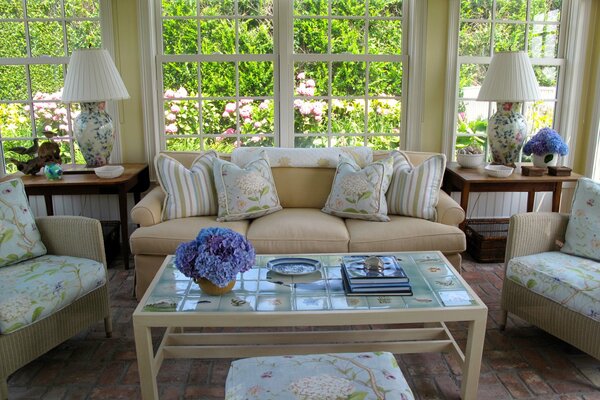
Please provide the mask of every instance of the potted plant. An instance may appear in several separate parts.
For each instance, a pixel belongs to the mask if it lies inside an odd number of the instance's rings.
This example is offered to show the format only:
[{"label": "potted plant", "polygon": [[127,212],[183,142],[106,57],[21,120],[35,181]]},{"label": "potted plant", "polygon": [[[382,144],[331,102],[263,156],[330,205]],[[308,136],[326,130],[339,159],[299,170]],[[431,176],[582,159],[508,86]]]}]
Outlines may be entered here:
[{"label": "potted plant", "polygon": [[230,291],[234,286],[237,274],[251,269],[255,262],[255,250],[249,241],[242,235],[228,228],[211,227],[202,229],[193,241],[180,244],[177,248],[175,254],[175,265],[177,269],[200,285],[202,291],[210,295],[219,295]]},{"label": "potted plant", "polygon": [[542,128],[526,143],[523,149],[523,153],[526,155],[532,155],[532,159],[534,166],[539,167],[556,166],[558,160],[558,156],[565,156],[568,152],[568,147],[559,134],[554,130],[550,128]]}]

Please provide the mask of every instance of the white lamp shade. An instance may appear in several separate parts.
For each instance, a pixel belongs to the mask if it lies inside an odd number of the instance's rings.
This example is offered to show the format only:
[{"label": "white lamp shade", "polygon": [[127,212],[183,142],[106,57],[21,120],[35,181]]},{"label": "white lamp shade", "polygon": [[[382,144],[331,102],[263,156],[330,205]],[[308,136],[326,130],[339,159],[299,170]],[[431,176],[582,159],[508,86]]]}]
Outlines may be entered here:
[{"label": "white lamp shade", "polygon": [[62,96],[62,100],[66,102],[95,102],[107,100],[115,100],[129,98],[128,92],[114,63],[107,50],[103,49],[84,49],[74,51],[71,57],[68,67]]},{"label": "white lamp shade", "polygon": [[540,98],[539,86],[530,61],[525,52],[520,51],[518,52],[502,52],[494,54],[477,99],[484,101],[513,102],[533,101]]}]

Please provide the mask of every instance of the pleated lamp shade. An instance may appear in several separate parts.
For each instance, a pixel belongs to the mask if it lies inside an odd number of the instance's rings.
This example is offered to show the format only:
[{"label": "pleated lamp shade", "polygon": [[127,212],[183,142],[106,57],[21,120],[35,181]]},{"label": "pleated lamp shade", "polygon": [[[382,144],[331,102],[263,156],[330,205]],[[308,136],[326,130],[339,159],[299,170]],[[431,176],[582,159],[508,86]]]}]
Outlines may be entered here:
[{"label": "pleated lamp shade", "polygon": [[492,59],[488,70],[478,95],[477,100],[483,101],[514,102],[533,101],[540,98],[539,86],[532,67],[530,60],[525,52],[520,51],[518,52],[503,52],[495,53]]},{"label": "pleated lamp shade", "polygon": [[103,49],[81,49],[73,52],[69,63],[62,96],[63,102],[97,102],[107,100],[115,100],[129,98],[128,92],[114,63],[107,50]]}]

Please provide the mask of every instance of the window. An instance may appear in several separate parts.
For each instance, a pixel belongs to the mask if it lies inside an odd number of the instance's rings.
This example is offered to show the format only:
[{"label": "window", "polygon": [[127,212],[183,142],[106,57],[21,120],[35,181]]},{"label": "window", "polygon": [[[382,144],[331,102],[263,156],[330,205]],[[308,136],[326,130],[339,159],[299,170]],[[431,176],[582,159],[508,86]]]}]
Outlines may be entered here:
[{"label": "window", "polygon": [[50,131],[57,135],[53,139],[60,144],[61,156],[64,163],[85,163],[72,135],[71,119],[78,114],[79,106],[76,102],[69,106],[59,101],[69,58],[74,49],[85,47],[100,47],[102,42],[100,10],[100,0],[45,0],[26,0],[18,1],[0,0],[0,164],[0,168],[9,173],[17,171],[12,159],[23,161],[29,158],[11,150],[16,147],[30,148],[36,139],[40,143],[47,140],[43,132]]},{"label": "window", "polygon": [[400,0],[372,0],[368,2],[356,0],[222,0],[173,1],[163,0],[157,7],[158,30],[156,39],[159,121],[159,148],[170,150],[214,149],[226,153],[240,146],[324,147],[346,145],[367,145],[378,149],[399,147],[402,136],[407,57],[406,52],[405,18],[409,2]]},{"label": "window", "polygon": [[496,104],[476,100],[493,52],[510,51],[526,51],[530,58],[540,87],[541,99],[533,103],[525,103],[523,113],[526,118],[530,136],[543,127],[553,127],[557,122],[559,114],[559,103],[565,63],[565,46],[563,38],[565,31],[563,19],[568,1],[554,0],[460,0],[459,23],[457,72],[458,80],[455,85],[457,93],[453,115],[455,130],[453,144],[457,149],[475,143],[486,144],[487,140],[486,132],[488,119],[495,111]]}]

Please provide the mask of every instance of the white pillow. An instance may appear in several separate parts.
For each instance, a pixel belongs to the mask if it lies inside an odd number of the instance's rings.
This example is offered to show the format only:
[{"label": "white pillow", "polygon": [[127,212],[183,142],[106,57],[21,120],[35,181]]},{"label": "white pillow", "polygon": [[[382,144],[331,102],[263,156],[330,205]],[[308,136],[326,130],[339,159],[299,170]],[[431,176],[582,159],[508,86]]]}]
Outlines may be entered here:
[{"label": "white pillow", "polygon": [[201,155],[194,160],[189,170],[183,164],[167,155],[160,153],[155,158],[155,165],[159,183],[166,195],[163,206],[162,219],[166,220],[196,216],[216,215],[218,210],[216,193],[213,176],[213,160],[219,157],[213,150]]},{"label": "white pillow", "polygon": [[563,252],[595,260],[600,261],[600,183],[587,178],[579,178],[577,183],[573,200],[571,213],[565,235],[565,243],[561,250]]}]

